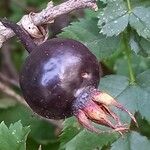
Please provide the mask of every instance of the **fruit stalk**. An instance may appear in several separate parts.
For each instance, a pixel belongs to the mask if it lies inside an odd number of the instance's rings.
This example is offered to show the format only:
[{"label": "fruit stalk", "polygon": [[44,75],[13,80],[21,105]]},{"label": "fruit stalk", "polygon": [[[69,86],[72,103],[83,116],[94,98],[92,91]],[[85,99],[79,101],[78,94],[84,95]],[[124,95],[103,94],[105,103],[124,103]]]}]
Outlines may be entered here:
[{"label": "fruit stalk", "polygon": [[12,29],[17,36],[18,36],[25,48],[29,53],[33,50],[36,49],[36,45],[29,35],[30,34],[27,34],[23,29],[22,30],[20,26],[12,22],[5,19],[0,19],[0,22],[2,22],[4,26]]}]

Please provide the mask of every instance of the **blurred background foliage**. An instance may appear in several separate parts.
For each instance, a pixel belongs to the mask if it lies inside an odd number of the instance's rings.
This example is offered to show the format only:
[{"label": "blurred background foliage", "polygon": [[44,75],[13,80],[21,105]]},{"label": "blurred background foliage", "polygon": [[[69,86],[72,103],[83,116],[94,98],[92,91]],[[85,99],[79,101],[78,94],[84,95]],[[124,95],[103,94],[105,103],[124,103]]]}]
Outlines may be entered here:
[{"label": "blurred background foliage", "polygon": [[[20,150],[25,149],[25,142],[27,150],[56,150],[60,149],[73,150],[106,150],[110,149],[117,150],[140,150],[140,144],[142,145],[142,149],[146,150],[150,148],[150,114],[149,110],[150,106],[149,102],[150,98],[150,47],[150,0],[98,0],[99,11],[95,12],[89,9],[73,11],[69,14],[63,15],[57,18],[53,24],[49,25],[50,37],[48,38],[58,37],[56,36],[63,37],[72,38],[80,41],[90,48],[102,65],[103,72],[102,76],[104,76],[100,84],[100,88],[110,93],[129,108],[132,112],[136,112],[136,117],[140,128],[135,127],[131,122],[131,126],[132,132],[128,133],[122,140],[118,134],[109,135],[109,134],[96,135],[81,128],[74,118],[65,119],[63,131],[61,121],[54,124],[36,115],[28,108],[20,104],[18,104],[14,98],[12,98],[0,91],[0,122],[4,121],[0,126],[0,150],[10,150],[10,147],[3,143],[10,140],[10,133],[12,129],[17,131],[17,137],[20,137],[21,142],[14,141],[12,144],[14,150],[19,146]],[[0,51],[0,80],[13,89],[16,93],[21,94],[18,84],[18,74],[23,62],[28,55],[16,37],[6,42]],[[0,16],[1,18],[5,17],[16,22],[19,21],[22,16],[31,12],[38,12],[47,6],[48,0],[0,0]],[[63,0],[53,0],[54,4],[58,4],[64,2]],[[130,121],[127,117],[120,114],[123,121]],[[126,142],[130,143],[130,147]],[[16,121],[21,120],[21,123]],[[120,149],[120,144],[123,145]]]}]

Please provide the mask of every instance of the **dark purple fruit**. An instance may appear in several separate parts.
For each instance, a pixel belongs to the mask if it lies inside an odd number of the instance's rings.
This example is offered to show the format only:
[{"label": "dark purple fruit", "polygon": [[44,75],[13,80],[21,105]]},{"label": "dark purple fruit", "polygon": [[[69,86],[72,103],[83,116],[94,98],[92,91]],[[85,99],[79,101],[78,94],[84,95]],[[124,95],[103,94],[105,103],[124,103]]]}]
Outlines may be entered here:
[{"label": "dark purple fruit", "polygon": [[26,60],[23,66],[20,77],[20,83],[23,94],[25,99],[31,108],[37,113],[43,116],[48,118],[61,119],[72,115],[72,104],[73,102],[79,94],[84,89],[88,86],[92,86],[97,87],[100,78],[99,71],[99,65],[94,55],[82,44],[76,41],[67,39],[53,39],[44,43],[36,48],[36,50],[32,51]]},{"label": "dark purple fruit", "polygon": [[[20,75],[20,84],[24,98],[34,112],[44,117],[52,119],[62,119],[74,115],[78,118],[78,120],[83,126],[92,131],[99,132],[96,128],[92,126],[89,120],[112,128],[116,131],[121,132],[128,129],[128,128],[121,124],[119,117],[107,107],[110,105],[113,105],[127,112],[136,123],[134,116],[120,104],[107,94],[96,89],[99,83],[100,77],[100,67],[98,62],[96,58],[89,50],[89,49],[79,42],[74,40],[68,39],[62,39],[58,38],[46,41],[46,42],[38,46],[34,44],[33,40],[17,25],[13,23],[6,20],[2,20],[2,23],[7,27],[12,29],[20,39],[30,54],[27,58],[22,68]],[[115,120],[116,124],[115,126],[109,119],[108,116],[110,116]]]}]

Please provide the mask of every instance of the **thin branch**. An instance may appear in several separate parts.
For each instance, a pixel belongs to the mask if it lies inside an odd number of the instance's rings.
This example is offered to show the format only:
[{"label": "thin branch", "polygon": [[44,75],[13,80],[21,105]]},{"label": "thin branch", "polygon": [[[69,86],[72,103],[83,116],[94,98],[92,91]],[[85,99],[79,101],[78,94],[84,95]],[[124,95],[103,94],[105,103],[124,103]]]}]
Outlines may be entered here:
[{"label": "thin branch", "polygon": [[18,73],[15,67],[13,61],[12,63],[11,49],[10,44],[8,41],[7,43],[3,45],[2,50],[2,59],[3,65],[5,68],[3,69],[7,70],[7,71],[10,76],[11,77],[15,80],[18,81]]},{"label": "thin branch", "polygon": [[0,79],[7,83],[10,83],[8,84],[12,85],[16,87],[19,87],[19,84],[16,80],[12,79],[11,79],[2,73],[0,71]]},{"label": "thin branch", "polygon": [[23,98],[11,89],[11,88],[0,81],[0,91],[1,91],[9,96],[13,97],[14,98],[20,103],[28,107],[27,103],[25,102]]},{"label": "thin branch", "polygon": [[[90,8],[96,10],[97,10],[96,0],[69,0],[59,5],[55,6],[54,7],[50,1],[47,6],[47,7],[40,12],[38,13],[30,13],[30,16],[32,20],[32,22],[35,26],[39,26],[43,24],[46,24],[51,22],[57,17],[63,14],[66,14],[76,9],[86,8]],[[0,22],[0,47],[2,46],[3,42],[10,38],[14,36],[14,32],[11,30],[7,28],[5,28]],[[23,16],[21,20],[21,21],[18,22],[19,25],[21,25],[21,23],[23,20],[24,19],[24,22],[29,22],[25,20],[27,18]]]}]

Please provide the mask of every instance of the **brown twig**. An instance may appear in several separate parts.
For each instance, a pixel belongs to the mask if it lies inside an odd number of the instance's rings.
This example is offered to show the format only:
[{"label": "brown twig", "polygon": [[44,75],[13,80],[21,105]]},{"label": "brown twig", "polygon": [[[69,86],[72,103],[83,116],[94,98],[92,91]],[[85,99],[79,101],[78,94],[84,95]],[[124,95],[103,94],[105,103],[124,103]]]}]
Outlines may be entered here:
[{"label": "brown twig", "polygon": [[88,8],[97,9],[97,4],[96,6],[95,0],[69,0],[57,6],[51,7],[50,6],[50,10],[48,6],[45,10],[44,8],[40,13],[35,13],[34,17],[33,15],[33,20],[36,26],[37,25],[43,24],[45,23],[53,20],[57,17],[63,14],[69,13],[70,12],[76,9],[84,8]]},{"label": "brown twig", "polygon": [[[37,26],[39,26],[43,24],[46,24],[52,21],[57,17],[63,14],[66,14],[76,9],[87,8],[89,8],[97,10],[97,6],[95,2],[95,0],[69,0],[59,5],[55,6],[54,7],[50,1],[47,6],[47,7],[40,12],[38,13],[30,13],[30,17],[32,18],[32,23]],[[14,32],[11,30],[7,28],[5,28],[1,23],[0,26],[0,48],[2,45],[2,43],[13,36],[14,36]],[[18,24],[21,24],[22,19],[25,19],[25,17],[22,17],[21,21],[18,22]]]}]

